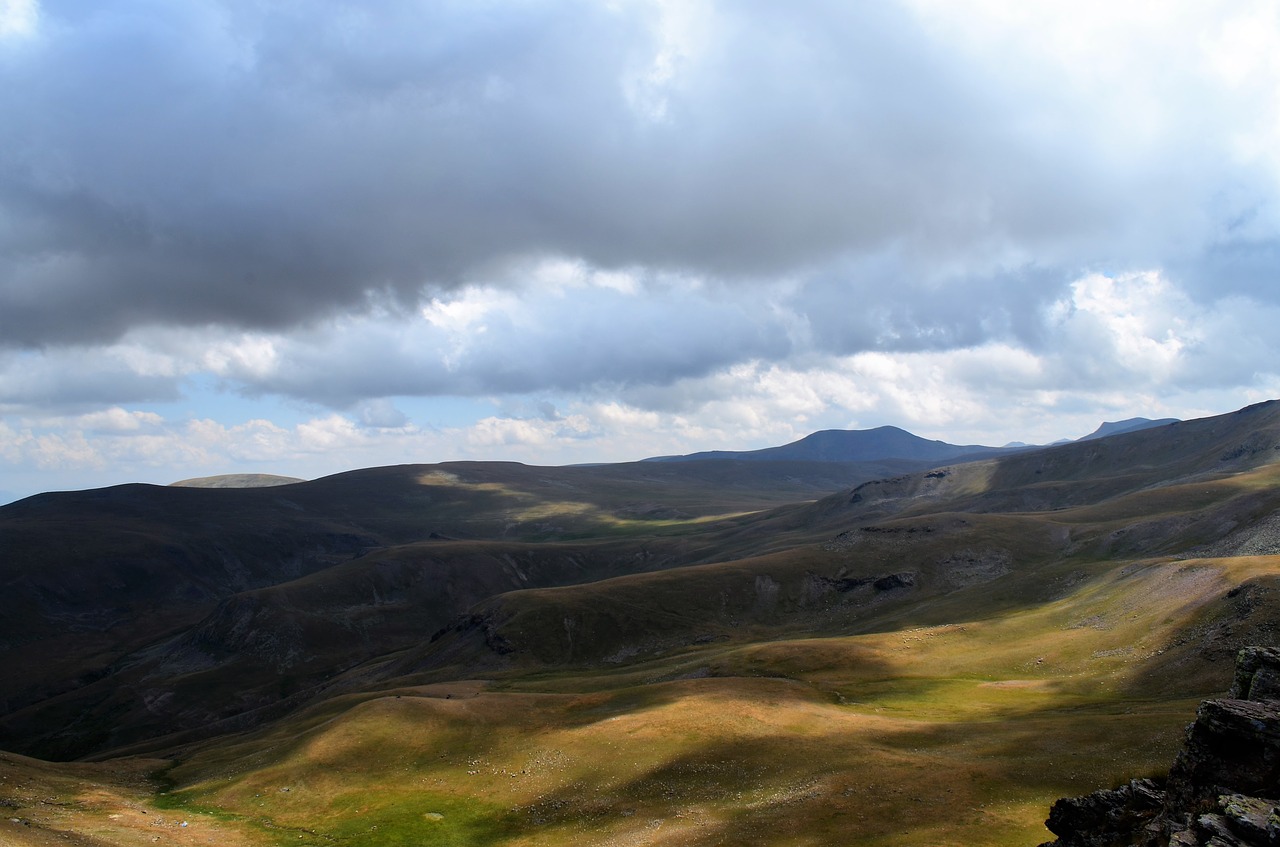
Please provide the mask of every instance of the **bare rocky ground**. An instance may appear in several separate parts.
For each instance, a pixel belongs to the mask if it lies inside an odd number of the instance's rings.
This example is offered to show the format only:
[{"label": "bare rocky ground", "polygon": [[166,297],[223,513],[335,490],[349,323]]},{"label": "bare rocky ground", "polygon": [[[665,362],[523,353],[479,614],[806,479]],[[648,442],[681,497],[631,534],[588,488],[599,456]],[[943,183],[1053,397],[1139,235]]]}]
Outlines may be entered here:
[{"label": "bare rocky ground", "polygon": [[1220,540],[1189,552],[1188,557],[1212,557],[1274,555],[1280,554],[1280,513],[1276,513],[1254,524],[1248,525],[1232,532]]},{"label": "bare rocky ground", "polygon": [[1280,842],[1280,759],[1280,649],[1255,647],[1242,650],[1237,658],[1236,677],[1227,698],[1204,701],[1187,730],[1186,741],[1166,779],[1136,779],[1120,787],[1056,801],[1045,824],[1059,838],[1040,847],[1273,847]]}]

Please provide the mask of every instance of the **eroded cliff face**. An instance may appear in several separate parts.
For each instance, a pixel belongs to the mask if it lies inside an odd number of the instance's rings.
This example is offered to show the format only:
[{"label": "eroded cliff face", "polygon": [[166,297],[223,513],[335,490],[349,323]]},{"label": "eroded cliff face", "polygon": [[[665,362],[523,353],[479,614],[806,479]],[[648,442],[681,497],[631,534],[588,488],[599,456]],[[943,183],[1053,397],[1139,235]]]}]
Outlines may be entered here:
[{"label": "eroded cliff face", "polygon": [[1235,679],[1227,697],[1203,702],[1187,732],[1186,741],[1162,786],[1151,780],[1135,780],[1117,789],[1098,791],[1082,797],[1060,799],[1053,805],[1046,825],[1059,838],[1040,847],[1280,847],[1280,649],[1252,647],[1239,651]]}]

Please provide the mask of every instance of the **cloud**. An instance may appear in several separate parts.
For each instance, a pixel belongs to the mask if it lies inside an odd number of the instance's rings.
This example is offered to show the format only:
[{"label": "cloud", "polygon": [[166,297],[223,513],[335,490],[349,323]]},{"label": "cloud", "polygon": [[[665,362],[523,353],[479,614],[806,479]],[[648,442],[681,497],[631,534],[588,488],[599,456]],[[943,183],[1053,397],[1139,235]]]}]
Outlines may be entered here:
[{"label": "cloud", "polygon": [[37,26],[39,17],[39,8],[36,0],[0,0],[0,40],[13,39],[32,36]]},{"label": "cloud", "polygon": [[641,295],[619,287],[617,276],[578,278],[578,266],[571,266],[554,285],[546,283],[521,295],[490,288],[469,288],[448,299],[436,299],[415,316],[354,316],[288,335],[243,335],[213,345],[204,356],[217,375],[237,381],[249,392],[281,394],[343,409],[363,399],[394,396],[451,396],[587,390],[600,385],[667,384],[681,377],[705,374],[752,356],[786,356],[791,343],[785,327],[756,301],[739,302],[704,291],[696,281],[671,279]]},{"label": "cloud", "polygon": [[364,427],[380,429],[396,429],[405,427],[409,422],[409,418],[387,398],[378,398],[360,403],[359,414],[359,421]]},{"label": "cloud", "polygon": [[[250,0],[0,3],[0,329],[0,420],[28,466],[153,468],[278,460],[314,470],[328,450],[372,460],[401,451],[575,461],[781,442],[812,428],[900,423],[944,437],[1038,439],[1050,411],[1091,431],[1099,414],[1223,412],[1280,387],[1274,327],[1280,298],[1280,11],[1263,0],[1151,4],[911,0],[883,4],[547,0],[403,1],[326,10]],[[465,397],[479,420],[434,420],[419,398],[445,405]]]},{"label": "cloud", "polygon": [[[874,304],[917,271],[955,290],[1030,266],[1072,276],[1085,264],[1182,256],[1192,273],[1206,245],[1231,256],[1247,248],[1231,229],[1246,215],[1265,217],[1264,236],[1274,233],[1274,166],[1273,127],[1256,114],[1257,74],[1275,85],[1265,37],[1241,54],[1231,18],[1209,32],[1161,19],[1161,40],[1142,35],[1150,21],[1109,8],[1054,17],[1069,27],[1044,49],[1047,27],[995,5],[954,31],[959,15],[936,5],[900,6],[620,3],[394,3],[317,15],[307,8],[249,3],[162,4],[134,0],[105,6],[45,3],[36,32],[0,62],[0,234],[0,339],[17,346],[113,340],[142,325],[218,325],[254,331],[284,331],[344,312],[418,304],[468,285],[531,285],[511,270],[538,256],[566,257],[604,270],[640,267],[727,280],[773,278],[896,252],[914,260],[848,283],[851,295]],[[934,322],[896,314],[888,304],[889,321],[927,338]],[[1151,52],[1122,59],[1131,41]]]},{"label": "cloud", "polygon": [[157,373],[149,369],[140,357],[128,358],[120,348],[109,349],[78,347],[69,347],[37,352],[0,352],[0,413],[34,409],[80,410],[113,405],[176,399],[180,394],[179,384],[172,374]]},{"label": "cloud", "polygon": [[77,421],[78,425],[91,432],[110,433],[130,433],[161,425],[164,421],[160,415],[152,412],[129,411],[116,406],[109,409],[80,416]]}]

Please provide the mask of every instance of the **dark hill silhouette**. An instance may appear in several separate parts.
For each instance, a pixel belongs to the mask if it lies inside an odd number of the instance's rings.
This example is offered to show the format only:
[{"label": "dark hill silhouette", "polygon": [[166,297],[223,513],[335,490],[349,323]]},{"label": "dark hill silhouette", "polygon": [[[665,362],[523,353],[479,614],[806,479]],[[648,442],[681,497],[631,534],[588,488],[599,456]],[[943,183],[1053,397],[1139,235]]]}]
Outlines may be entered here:
[{"label": "dark hill silhouette", "polygon": [[[267,703],[354,661],[422,639],[490,594],[536,585],[557,585],[701,560],[713,554],[706,543],[638,540],[600,553],[595,538],[612,534],[642,538],[719,514],[750,512],[820,497],[860,481],[913,467],[902,463],[704,463],[543,468],[513,463],[462,462],[365,469],[279,487],[217,488],[131,484],[95,490],[40,494],[0,508],[0,651],[8,661],[0,679],[0,746],[61,758],[187,726],[199,726]],[[188,677],[178,691],[165,689],[167,707],[142,706],[133,687],[148,674]],[[263,664],[263,644],[278,643],[283,631],[298,633],[303,642],[281,688],[282,653]],[[272,593],[272,588],[315,576],[319,587]],[[234,706],[214,692],[242,688]],[[113,712],[112,720],[93,720],[92,708]],[[411,626],[389,620],[398,613],[412,618]],[[260,667],[235,684],[247,663]]]},{"label": "dark hill silhouette", "polygon": [[830,462],[860,462],[893,459],[932,463],[952,462],[964,457],[988,456],[1006,449],[976,445],[961,446],[922,438],[895,426],[883,426],[865,430],[826,430],[817,432],[786,445],[750,451],[708,451],[679,456],[653,457],[646,462],[680,462],[702,460],[776,461],[780,460]]},{"label": "dark hill silhouette", "polygon": [[1154,420],[1140,417],[1136,417],[1121,421],[1113,422],[1104,422],[1093,432],[1078,439],[1078,441],[1092,440],[1122,433],[1163,426],[1180,422],[1177,418],[1166,418]]}]

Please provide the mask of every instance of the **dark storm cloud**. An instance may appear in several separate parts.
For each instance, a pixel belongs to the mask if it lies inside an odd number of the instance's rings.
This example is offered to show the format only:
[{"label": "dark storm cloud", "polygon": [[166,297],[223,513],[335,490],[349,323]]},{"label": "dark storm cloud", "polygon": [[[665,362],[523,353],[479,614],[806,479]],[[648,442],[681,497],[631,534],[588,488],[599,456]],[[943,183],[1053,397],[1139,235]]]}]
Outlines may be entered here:
[{"label": "dark storm cloud", "polygon": [[[29,345],[114,338],[132,326],[169,323],[281,329],[375,301],[404,303],[473,281],[501,280],[510,259],[531,254],[573,256],[603,267],[677,268],[722,279],[770,276],[898,244],[925,262],[985,264],[984,254],[1035,251],[1041,263],[1077,262],[1077,241],[1095,239],[1110,253],[1132,233],[1132,203],[1115,203],[1136,177],[1118,179],[1094,161],[1102,136],[1052,101],[1016,102],[987,72],[962,63],[903,10],[884,4],[726,4],[683,41],[666,39],[659,8],[641,3],[393,3],[370,7],[237,2],[45,2],[36,35],[0,45],[0,335],[5,344]],[[878,302],[892,289],[852,281],[850,290]]]},{"label": "dark storm cloud", "polygon": [[0,336],[12,343],[112,338],[131,325],[170,322],[275,327],[363,304],[369,291],[391,292],[411,300],[424,285],[453,285],[485,263],[512,254],[557,247],[543,202],[583,139],[557,137],[591,114],[616,123],[619,102],[598,90],[616,85],[618,22],[589,4],[537,16],[480,4],[400,4],[370,17],[357,7],[325,11],[287,5],[122,3],[109,6],[45,3],[38,38],[5,48],[0,110],[8,117],[0,131]]}]

